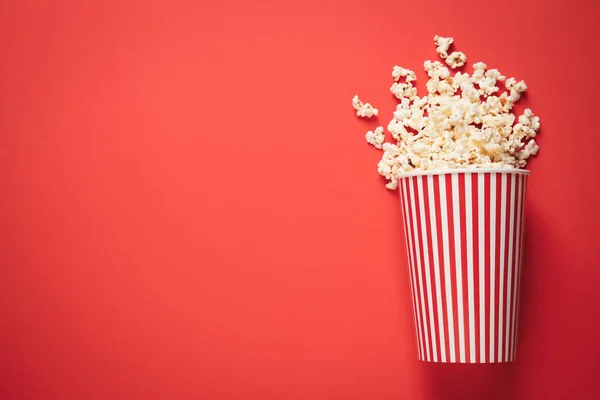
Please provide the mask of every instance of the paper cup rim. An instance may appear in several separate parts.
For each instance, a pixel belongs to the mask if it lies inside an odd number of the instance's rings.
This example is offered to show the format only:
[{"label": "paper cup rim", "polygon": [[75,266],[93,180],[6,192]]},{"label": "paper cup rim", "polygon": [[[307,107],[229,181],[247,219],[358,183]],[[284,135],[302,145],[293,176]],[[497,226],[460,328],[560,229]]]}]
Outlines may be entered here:
[{"label": "paper cup rim", "polygon": [[458,169],[447,169],[427,170],[413,171],[399,174],[398,178],[403,178],[417,176],[441,175],[454,174],[461,174],[484,173],[500,173],[517,174],[530,175],[530,170],[511,168],[464,168]]}]

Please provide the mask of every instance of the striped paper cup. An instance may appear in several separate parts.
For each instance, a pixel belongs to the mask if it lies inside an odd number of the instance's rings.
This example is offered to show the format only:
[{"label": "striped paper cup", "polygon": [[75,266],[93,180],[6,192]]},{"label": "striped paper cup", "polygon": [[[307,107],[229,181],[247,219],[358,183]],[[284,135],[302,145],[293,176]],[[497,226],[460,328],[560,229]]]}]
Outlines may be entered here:
[{"label": "striped paper cup", "polygon": [[429,171],[404,174],[400,179],[399,189],[405,225],[410,281],[419,359],[428,362],[488,363],[514,361],[518,328],[518,316],[523,238],[523,225],[528,171],[511,169],[459,170]]}]

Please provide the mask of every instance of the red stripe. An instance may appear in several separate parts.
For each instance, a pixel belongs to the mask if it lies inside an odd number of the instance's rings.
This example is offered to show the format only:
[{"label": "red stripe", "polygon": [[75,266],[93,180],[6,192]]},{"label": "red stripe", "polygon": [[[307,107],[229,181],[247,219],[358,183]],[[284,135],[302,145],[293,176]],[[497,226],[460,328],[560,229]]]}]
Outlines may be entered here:
[{"label": "red stripe", "polygon": [[423,312],[420,301],[420,295],[422,288],[420,287],[416,262],[418,255],[416,248],[414,229],[415,220],[412,217],[412,205],[410,199],[412,192],[411,178],[405,178],[405,183],[407,190],[407,200],[409,216],[411,223],[411,229],[409,230],[409,234],[412,245],[412,260],[415,261],[413,265],[413,270],[415,286],[415,304],[417,313],[421,323],[420,335],[421,355],[421,359],[425,361],[427,357],[425,349],[425,338],[423,320]]},{"label": "red stripe", "polygon": [[452,175],[448,173],[445,177],[446,198],[448,221],[448,233],[449,249],[450,277],[447,277],[451,280],[452,302],[454,328],[455,348],[455,359],[460,362],[460,340],[458,326],[458,311],[456,268],[457,268],[455,256],[455,246],[454,227],[453,212],[454,214],[452,197],[453,193],[452,188]]},{"label": "red stripe", "polygon": [[522,185],[522,180],[523,174],[516,175],[515,200],[514,231],[513,248],[514,246],[513,255],[513,264],[512,269],[513,281],[511,287],[511,312],[509,316],[510,320],[509,339],[509,352],[508,359],[512,360],[512,340],[515,322],[513,316],[516,311],[516,290],[518,267],[519,262],[517,257],[520,257],[520,251],[518,251],[518,245],[520,242],[520,225],[519,225],[521,213],[521,207],[519,195]]},{"label": "red stripe", "polygon": [[448,329],[449,331],[447,305],[445,287],[446,278],[444,268],[443,246],[441,210],[440,186],[439,182],[442,176],[434,176],[433,183],[433,190],[434,206],[436,218],[436,222],[437,230],[436,234],[438,247],[438,256],[440,275],[441,295],[442,313],[442,317],[444,333],[445,357],[448,363],[450,360],[450,346]]},{"label": "red stripe", "polygon": [[518,182],[518,188],[521,193],[519,206],[515,212],[515,225],[518,225],[519,229],[515,234],[515,240],[514,244],[515,248],[514,270],[513,277],[514,281],[512,297],[513,295],[513,302],[511,318],[511,327],[510,331],[511,345],[509,356],[511,360],[514,352],[514,334],[516,322],[516,316],[518,304],[517,302],[518,278],[520,269],[521,251],[521,237],[523,228],[521,222],[523,203],[523,191],[524,175],[521,174],[517,176]]},{"label": "red stripe", "polygon": [[429,348],[430,354],[429,361],[433,361],[433,350],[432,329],[435,329],[431,324],[431,317],[429,311],[429,303],[427,281],[425,273],[425,252],[423,248],[425,238],[424,238],[422,233],[423,231],[421,217],[421,207],[423,207],[424,199],[421,198],[419,194],[418,181],[419,177],[412,178],[416,203],[415,201],[417,224],[417,233],[419,244],[419,257],[421,261],[421,277],[423,284],[423,296],[425,309],[424,311],[427,327],[427,331],[428,335],[426,339],[429,344]]},{"label": "red stripe", "polygon": [[[435,274],[432,244],[432,233],[430,216],[429,193],[428,183],[427,181],[428,177],[425,176],[420,177],[423,188],[423,203],[425,219],[424,223],[426,231],[426,235],[425,239],[427,242],[428,254],[424,254],[428,261],[429,265],[430,287],[429,289],[432,294],[432,306],[435,336],[436,360],[440,360],[441,354],[438,316],[437,301],[437,295],[435,281]],[[434,335],[431,335],[433,341]]]},{"label": "red stripe", "polygon": [[525,235],[524,233],[526,205],[527,184],[528,180],[528,176],[524,174],[523,181],[523,194],[522,198],[523,206],[522,204],[521,225],[521,235],[519,244],[521,249],[520,253],[519,268],[518,267],[519,273],[517,296],[517,308],[515,334],[515,346],[513,350],[513,359],[516,359],[516,354],[518,338],[519,326],[520,305],[521,291],[521,286],[522,268],[524,257],[523,250],[524,252],[524,239]]},{"label": "red stripe", "polygon": [[404,198],[404,190],[405,188],[404,179],[400,179],[400,188],[399,192],[401,201],[401,208],[403,217],[404,225],[406,248],[407,266],[409,277],[409,283],[411,292],[411,296],[413,312],[413,320],[415,331],[415,338],[418,358],[421,359],[421,352],[419,340],[419,335],[416,306],[414,294],[415,290],[413,283],[412,267],[410,250],[412,247],[409,243],[409,239],[408,216],[406,212],[406,207],[408,199]]},{"label": "red stripe", "polygon": [[504,271],[504,290],[502,294],[503,308],[503,327],[501,332],[502,338],[501,359],[505,362],[505,354],[507,346],[506,339],[506,331],[507,327],[506,316],[508,309],[509,284],[508,279],[508,269],[511,268],[508,257],[511,243],[510,230],[510,223],[511,219],[510,213],[512,190],[512,180],[510,174],[507,174],[506,206],[505,225],[505,257],[504,262],[505,266]]},{"label": "red stripe", "polygon": [[495,345],[493,350],[494,354],[494,359],[497,363],[501,360],[498,358],[499,336],[500,319],[501,319],[499,307],[502,297],[500,290],[500,281],[501,273],[500,256],[502,250],[500,246],[501,242],[501,217],[502,205],[501,201],[502,195],[502,178],[503,174],[496,174],[496,195],[495,230],[496,228],[495,237],[495,275],[494,320],[494,339]]},{"label": "red stripe", "polygon": [[508,349],[508,355],[507,360],[510,360],[511,353],[512,349],[511,345],[512,331],[512,317],[514,298],[514,285],[516,276],[517,254],[516,249],[518,225],[517,225],[519,214],[519,196],[520,174],[515,177],[514,197],[515,195],[514,208],[515,212],[512,220],[513,222],[513,234],[511,238],[511,245],[513,249],[513,257],[511,265],[510,264],[512,280],[508,289],[508,300],[510,303],[510,313],[507,313],[508,319],[507,327],[508,335],[507,347]]},{"label": "red stripe", "polygon": [[[507,247],[512,250],[512,259],[507,259],[506,278],[505,280],[506,284],[506,302],[504,310],[505,316],[505,324],[503,332],[503,336],[505,341],[503,351],[504,361],[508,361],[507,353],[510,349],[510,328],[511,320],[509,311],[509,307],[512,307],[512,280],[514,264],[514,237],[516,230],[516,225],[514,222],[514,213],[511,219],[510,216],[507,225],[509,232],[507,242]],[[510,202],[509,205],[513,203],[513,208],[517,208],[517,200],[516,187],[518,182],[515,179],[515,185],[511,185],[509,200],[510,201],[510,196],[514,196],[514,202]],[[510,225],[511,221],[513,225],[513,231],[511,236],[510,234]],[[513,175],[509,174],[508,178],[512,183]],[[508,280],[509,272],[511,277],[511,281]],[[509,332],[508,339],[505,332]]]},{"label": "red stripe", "polygon": [[466,213],[466,201],[465,174],[459,174],[458,178],[459,188],[458,192],[459,196],[460,221],[461,241],[460,245],[461,249],[461,257],[462,265],[460,266],[462,273],[462,285],[463,317],[463,325],[465,336],[465,352],[466,360],[470,360],[470,343],[469,322],[468,299],[468,273],[467,259],[468,257],[467,248]]},{"label": "red stripe", "polygon": [[487,271],[485,278],[485,300],[486,304],[485,313],[485,341],[484,345],[485,351],[484,358],[486,362],[490,362],[490,353],[489,349],[490,345],[490,334],[491,314],[490,310],[494,305],[490,302],[491,284],[491,279],[490,244],[491,240],[490,236],[491,228],[491,206],[490,202],[491,192],[491,174],[485,174],[484,179],[485,187],[486,189],[484,193],[484,229],[486,233],[485,238],[484,247],[485,271]]},{"label": "red stripe", "polygon": [[420,216],[420,212],[422,205],[422,200],[419,196],[417,182],[418,177],[413,177],[411,179],[415,195],[416,218],[417,234],[417,238],[419,245],[419,256],[421,264],[421,277],[423,285],[424,308],[425,322],[428,330],[428,334],[426,338],[427,342],[428,342],[431,355],[427,360],[432,360],[433,352],[432,331],[432,327],[430,323],[429,306],[427,291],[427,286],[425,274],[425,259],[423,247],[422,223]]},{"label": "red stripe", "polygon": [[478,363],[480,359],[480,346],[479,342],[480,336],[480,301],[479,284],[479,230],[478,225],[479,221],[478,198],[479,183],[478,182],[478,173],[469,174],[470,175],[472,188],[471,206],[473,217],[472,215],[473,255],[473,274],[474,306],[474,328],[475,359]]}]

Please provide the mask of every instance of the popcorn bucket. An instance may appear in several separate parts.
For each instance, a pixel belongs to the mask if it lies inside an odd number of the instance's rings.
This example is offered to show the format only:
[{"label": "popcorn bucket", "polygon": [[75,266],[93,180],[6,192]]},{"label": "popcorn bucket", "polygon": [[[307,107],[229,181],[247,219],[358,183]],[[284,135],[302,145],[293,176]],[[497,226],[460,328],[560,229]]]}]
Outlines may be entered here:
[{"label": "popcorn bucket", "polygon": [[526,191],[529,171],[514,169],[473,169],[464,170],[424,171],[400,176],[399,187],[406,239],[412,301],[419,359],[428,362],[488,363],[514,361],[518,331],[518,316]]}]

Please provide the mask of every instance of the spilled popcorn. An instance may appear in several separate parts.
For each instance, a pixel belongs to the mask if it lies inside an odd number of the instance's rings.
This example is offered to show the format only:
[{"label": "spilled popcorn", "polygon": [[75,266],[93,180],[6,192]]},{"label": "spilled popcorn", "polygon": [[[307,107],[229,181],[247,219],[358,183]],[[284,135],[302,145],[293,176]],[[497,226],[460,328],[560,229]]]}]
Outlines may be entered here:
[{"label": "spilled popcorn", "polygon": [[461,67],[465,64],[466,60],[466,56],[464,53],[460,52],[452,52],[445,60],[446,64],[453,68],[453,69]]},{"label": "spilled popcorn", "polygon": [[[382,151],[383,155],[378,164],[378,172],[388,180],[386,187],[393,190],[397,188],[400,174],[416,170],[471,168],[524,168],[530,156],[536,155],[539,149],[534,139],[540,127],[539,118],[528,108],[518,118],[511,112],[514,105],[527,89],[525,82],[506,77],[495,69],[488,69],[484,62],[473,63],[473,74],[457,72],[453,75],[442,62],[426,60],[423,67],[429,78],[426,84],[428,94],[420,98],[413,84],[416,79],[415,72],[395,65],[392,71],[393,83],[390,90],[400,101],[387,128],[396,143],[385,142],[383,126],[366,133],[366,141]],[[461,68],[467,60],[463,52],[448,52],[454,41],[451,37],[434,36],[436,51],[451,69]],[[368,103],[362,103],[356,95],[351,102],[359,117],[371,117],[379,111]],[[500,92],[497,82],[504,82],[505,91]]]},{"label": "spilled popcorn", "polygon": [[363,103],[356,94],[352,100],[352,104],[356,112],[357,116],[362,117],[367,117],[371,118],[374,115],[378,115],[378,109],[374,108],[371,104],[367,103]]},{"label": "spilled popcorn", "polygon": [[384,143],[384,129],[382,126],[378,126],[374,131],[368,131],[365,136],[368,143],[371,144],[378,149],[382,149],[383,141]]}]

